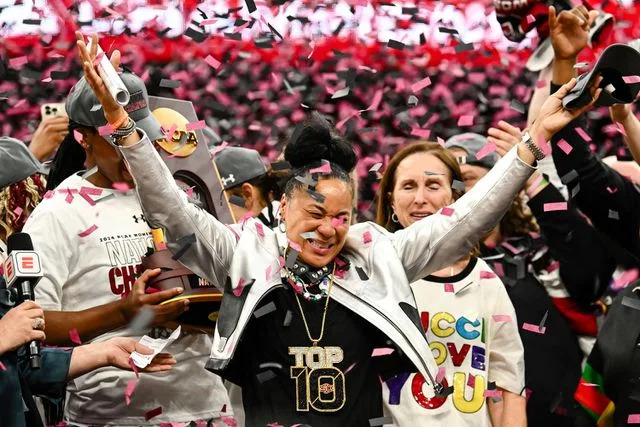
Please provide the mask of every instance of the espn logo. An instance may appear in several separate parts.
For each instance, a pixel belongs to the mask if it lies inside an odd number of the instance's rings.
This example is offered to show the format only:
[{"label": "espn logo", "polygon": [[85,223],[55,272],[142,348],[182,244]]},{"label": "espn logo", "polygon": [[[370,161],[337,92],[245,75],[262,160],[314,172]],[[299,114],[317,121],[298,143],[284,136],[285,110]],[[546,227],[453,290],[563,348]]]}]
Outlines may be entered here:
[{"label": "espn logo", "polygon": [[12,284],[16,277],[30,278],[43,276],[40,260],[38,254],[32,251],[13,251],[5,262],[4,267],[6,281],[10,285]]}]

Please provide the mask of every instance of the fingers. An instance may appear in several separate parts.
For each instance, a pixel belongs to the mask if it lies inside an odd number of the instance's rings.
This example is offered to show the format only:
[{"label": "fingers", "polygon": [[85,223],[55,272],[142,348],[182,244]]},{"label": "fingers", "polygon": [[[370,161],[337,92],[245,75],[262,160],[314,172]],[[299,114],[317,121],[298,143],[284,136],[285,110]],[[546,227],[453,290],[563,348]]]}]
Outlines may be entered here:
[{"label": "fingers", "polygon": [[40,305],[33,301],[29,301],[29,300],[22,303],[18,306],[17,305],[16,309],[23,310],[27,310],[37,308],[37,309],[41,309]]},{"label": "fingers", "polygon": [[154,277],[161,272],[161,268],[151,269],[152,270],[146,269],[142,274],[134,283],[132,289],[132,293],[144,294],[144,290],[147,282],[149,278]]},{"label": "fingers", "polygon": [[572,78],[569,82],[565,84],[553,95],[557,98],[562,99],[575,87],[577,81],[576,78]]},{"label": "fingers", "polygon": [[46,337],[45,333],[41,330],[37,330],[33,329],[30,333],[29,335],[29,339],[28,341],[36,340],[37,341],[45,341]]},{"label": "fingers", "polygon": [[600,13],[600,12],[596,10],[592,10],[588,12],[589,16],[588,17],[589,27],[590,27],[594,24]]},{"label": "fingers", "polygon": [[488,133],[489,135],[495,139],[512,142],[518,142],[517,138],[516,138],[509,133],[505,132],[502,130],[495,128],[489,128]]},{"label": "fingers", "polygon": [[156,325],[165,323],[168,321],[173,320],[188,310],[189,300],[182,300],[180,301],[176,301],[163,305],[155,306],[153,307],[156,314],[153,324]]},{"label": "fingers", "polygon": [[96,33],[92,33],[91,38],[91,46],[89,54],[90,54],[90,59],[92,60],[96,57],[97,53],[98,43],[98,37]]},{"label": "fingers", "polygon": [[549,9],[548,13],[549,15],[549,24],[551,28],[553,28],[557,26],[557,19],[556,10],[554,6],[550,6]]},{"label": "fingers", "polygon": [[120,50],[114,50],[114,51],[111,56],[110,61],[113,67],[117,70],[119,67],[121,59],[121,55],[119,51]]},{"label": "fingers", "polygon": [[173,288],[168,290],[152,293],[154,294],[146,294],[139,299],[145,303],[143,304],[155,305],[172,298],[183,293],[183,288]]},{"label": "fingers", "polygon": [[150,348],[146,346],[139,343],[140,342],[135,342],[134,347],[134,351],[136,351],[141,354],[146,355],[152,354],[153,352],[154,351]]},{"label": "fingers", "polygon": [[512,125],[505,121],[501,120],[498,123],[498,125],[501,129],[510,134],[514,137],[519,141],[521,139],[522,135],[522,134],[521,130],[517,127]]},{"label": "fingers", "polygon": [[24,312],[23,312],[26,317],[31,319],[40,318],[44,318],[44,313],[42,309],[40,308],[30,308],[32,309],[24,310]]}]

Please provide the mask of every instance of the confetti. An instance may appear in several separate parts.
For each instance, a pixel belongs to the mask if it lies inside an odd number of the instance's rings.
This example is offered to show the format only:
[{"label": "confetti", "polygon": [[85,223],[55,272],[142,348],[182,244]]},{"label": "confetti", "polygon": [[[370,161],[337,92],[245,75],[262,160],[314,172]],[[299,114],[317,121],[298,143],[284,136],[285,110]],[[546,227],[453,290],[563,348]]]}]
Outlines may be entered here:
[{"label": "confetti", "polygon": [[414,127],[413,129],[412,127],[411,134],[412,136],[416,136],[425,139],[429,139],[429,137],[431,133],[431,131],[426,129],[422,129]]},{"label": "confetti", "polygon": [[161,414],[162,414],[162,407],[157,407],[145,413],[145,420],[147,421]]},{"label": "confetti", "polygon": [[180,87],[181,84],[180,81],[167,79],[162,78],[159,84],[159,87],[166,88],[174,89]]},{"label": "confetti", "polygon": [[573,128],[579,136],[585,141],[587,142],[591,142],[592,140],[590,136],[580,127]]},{"label": "confetti", "polygon": [[365,281],[369,280],[369,278],[365,272],[361,267],[355,267],[357,273],[360,279],[360,280]]},{"label": "confetti", "polygon": [[573,149],[573,148],[566,140],[562,139],[557,143],[558,148],[560,148],[564,153],[568,155]]},{"label": "confetti", "polygon": [[272,301],[267,304],[254,311],[253,315],[257,318],[261,317],[272,312],[276,311],[276,307],[274,302]]},{"label": "confetti", "polygon": [[263,383],[272,379],[276,377],[276,375],[272,370],[268,370],[257,374],[256,377],[260,383]]},{"label": "confetti", "polygon": [[444,292],[447,293],[453,293],[455,292],[453,284],[449,283],[445,283],[444,286]]},{"label": "confetti", "polygon": [[416,93],[427,87],[431,85],[431,81],[430,77],[427,77],[411,85],[411,91],[415,93]]},{"label": "confetti", "polygon": [[375,357],[388,355],[393,353],[395,350],[392,348],[374,348],[372,352],[371,357]]},{"label": "confetti", "polygon": [[[472,126],[474,121],[474,116],[472,115],[462,115],[458,120],[457,125],[461,127],[468,126]],[[477,158],[480,159],[480,157]]]},{"label": "confetti", "polygon": [[7,370],[5,365],[0,361],[0,369],[1,371],[5,371]]},{"label": "confetti", "polygon": [[608,218],[611,219],[619,220],[620,219],[619,214],[618,212],[613,210],[609,209],[608,214]]},{"label": "confetti", "polygon": [[190,235],[181,237],[177,242],[180,246],[177,250],[172,257],[173,260],[179,260],[188,250],[196,241],[196,237],[194,233]]},{"label": "confetti", "polygon": [[512,317],[510,315],[506,314],[499,314],[497,315],[493,315],[492,317],[495,322],[510,322],[512,321]]},{"label": "confetti", "polygon": [[497,398],[501,398],[502,396],[502,391],[498,390],[485,390],[484,393],[484,397]]},{"label": "confetti", "polygon": [[74,343],[79,345],[82,344],[77,328],[72,328],[74,329],[69,330],[69,335],[70,341]]},{"label": "confetti", "polygon": [[521,329],[539,334],[544,334],[546,331],[546,327],[543,327],[541,330],[538,325],[534,325],[529,323],[524,322]]},{"label": "confetti", "polygon": [[399,50],[403,50],[405,46],[404,43],[391,39],[389,39],[387,45],[389,48]]},{"label": "confetti", "polygon": [[111,124],[107,124],[99,127],[98,130],[99,135],[102,136],[109,135],[113,133],[114,131],[114,129],[112,125]]},{"label": "confetti", "polygon": [[125,401],[127,406],[130,405],[131,401],[131,396],[136,386],[137,382],[137,381],[133,379],[128,381],[125,390]]},{"label": "confetti", "polygon": [[379,417],[377,418],[373,418],[369,419],[369,426],[372,427],[383,426],[387,424],[393,425],[393,418],[391,417]]},{"label": "confetti", "polygon": [[449,207],[443,207],[441,211],[440,212],[441,214],[446,216],[450,216],[454,213],[454,209]]},{"label": "confetti", "polygon": [[547,86],[547,81],[543,80],[538,80],[536,83],[536,88],[540,89],[548,87]]},{"label": "confetti", "polygon": [[554,202],[550,203],[544,203],[543,208],[544,212],[559,211],[566,211],[567,209],[567,202]]},{"label": "confetti", "polygon": [[314,173],[325,174],[331,174],[332,172],[331,166],[329,162],[325,162],[322,166],[314,168],[309,171],[309,173],[314,174]]},{"label": "confetti", "polygon": [[348,95],[350,91],[350,89],[349,87],[345,87],[345,88],[338,90],[332,95],[331,99],[337,99],[342,98]]},{"label": "confetti", "polygon": [[629,76],[623,76],[623,81],[627,84],[633,84],[640,83],[640,76],[638,75],[633,75]]},{"label": "confetti", "polygon": [[566,185],[570,184],[572,182],[579,177],[578,172],[574,169],[573,169],[564,175],[560,178],[562,183]]},{"label": "confetti", "polygon": [[287,268],[295,268],[293,267],[296,262],[297,258],[300,252],[294,249],[288,253],[285,264]]},{"label": "confetti", "polygon": [[293,315],[292,311],[288,310],[287,309],[283,323],[283,327],[287,327],[290,326],[292,319]]},{"label": "confetti", "polygon": [[204,120],[194,122],[186,124],[186,129],[188,132],[198,130],[204,129],[206,126],[206,124]]},{"label": "confetti", "polygon": [[339,227],[345,224],[345,218],[341,216],[342,217],[333,217],[331,220],[331,225],[335,228]]},{"label": "confetti", "polygon": [[78,234],[79,237],[86,237],[88,236],[96,230],[97,230],[98,226],[95,224],[94,224],[87,229],[86,230],[79,233]]},{"label": "confetti", "polygon": [[479,160],[488,155],[495,152],[497,148],[496,144],[492,142],[487,142],[476,154],[476,158]]},{"label": "confetti", "polygon": [[475,386],[475,377],[474,375],[469,373],[468,376],[469,374],[467,381],[467,386],[474,388]]},{"label": "confetti", "polygon": [[441,366],[440,366],[437,373],[435,380],[436,383],[442,383],[443,379],[445,378],[446,372],[445,367]]},{"label": "confetti", "polygon": [[369,231],[365,231],[363,234],[363,243],[366,244],[370,243],[372,240],[371,232]]},{"label": "confetti", "polygon": [[496,274],[490,271],[481,271],[480,274],[480,278],[483,279],[488,279],[495,278],[496,276]]}]

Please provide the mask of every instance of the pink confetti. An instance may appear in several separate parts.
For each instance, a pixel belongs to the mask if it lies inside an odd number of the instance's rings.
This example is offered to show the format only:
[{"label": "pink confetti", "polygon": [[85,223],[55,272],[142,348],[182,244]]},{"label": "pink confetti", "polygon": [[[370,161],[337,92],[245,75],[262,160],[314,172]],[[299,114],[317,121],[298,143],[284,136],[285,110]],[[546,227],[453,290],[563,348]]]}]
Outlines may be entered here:
[{"label": "pink confetti", "polygon": [[126,405],[130,405],[131,401],[131,396],[136,386],[137,382],[135,379],[131,379],[133,380],[129,380],[126,386],[125,391],[125,399]]},{"label": "pink confetti", "polygon": [[422,129],[415,127],[413,129],[412,127],[411,135],[426,139],[430,138],[431,131],[427,129]]},{"label": "pink confetti", "polygon": [[44,194],[43,198],[45,199],[49,199],[53,197],[54,195],[54,191],[50,190],[49,190]]},{"label": "pink confetti", "polygon": [[619,290],[625,287],[632,282],[636,280],[639,276],[639,270],[635,268],[626,271],[621,274],[618,278],[613,281],[612,288],[614,290]]},{"label": "pink confetti", "polygon": [[493,269],[495,270],[496,275],[500,277],[504,277],[505,275],[504,268],[502,264],[498,263],[494,263],[493,265]]},{"label": "pink confetti", "polygon": [[606,187],[607,191],[611,194],[615,194],[618,190],[618,188],[614,187]]},{"label": "pink confetti", "polygon": [[576,127],[575,130],[578,135],[585,141],[587,142],[591,142],[592,140],[590,136],[580,127]]},{"label": "pink confetti", "polygon": [[557,143],[557,145],[564,153],[568,155],[573,149],[573,148],[566,140],[562,139]]},{"label": "pink confetti", "polygon": [[367,111],[373,111],[377,110],[382,100],[383,92],[382,90],[377,90],[374,95],[371,105],[367,108]]},{"label": "pink confetti", "polygon": [[491,390],[485,390],[484,393],[484,397],[497,398],[501,398],[502,396],[502,391],[495,389]]},{"label": "pink confetti", "polygon": [[372,352],[371,357],[375,357],[388,355],[393,353],[395,349],[391,348],[374,348]]},{"label": "pink confetti", "polygon": [[0,370],[5,371],[7,370],[5,365],[0,361]]},{"label": "pink confetti", "polygon": [[162,407],[157,407],[145,413],[145,420],[147,421],[161,414],[162,414]]},{"label": "pink confetti", "polygon": [[230,427],[237,427],[237,421],[235,418],[226,416],[224,416],[220,418],[222,422],[223,422],[229,426]]},{"label": "pink confetti", "polygon": [[445,378],[446,372],[445,367],[441,366],[440,366],[437,373],[435,380],[436,383],[441,383],[444,378]]},{"label": "pink confetti", "polygon": [[632,75],[630,76],[625,76],[623,77],[623,81],[627,84],[631,84],[640,83],[640,76],[636,75]]},{"label": "pink confetti", "polygon": [[499,314],[497,315],[493,315],[492,317],[495,322],[510,322],[512,321],[512,317],[510,315],[506,314]]},{"label": "pink confetti", "polygon": [[114,130],[112,125],[111,124],[107,124],[103,126],[101,126],[98,128],[98,132],[100,136],[110,135]]},{"label": "pink confetti", "polygon": [[[174,134],[177,129],[177,125],[174,123],[169,129],[164,132],[165,137],[167,140],[171,140],[172,139]],[[163,131],[165,130],[163,127]]]},{"label": "pink confetti", "polygon": [[444,286],[444,292],[449,293],[454,293],[454,288],[453,284],[449,283],[445,283]]},{"label": "pink confetti", "polygon": [[416,93],[427,87],[431,85],[431,81],[429,76],[411,85],[411,91],[415,93]]},{"label": "pink confetti", "polygon": [[557,211],[566,211],[567,209],[567,202],[554,202],[550,203],[544,203],[543,208],[544,212]]},{"label": "pink confetti", "polygon": [[186,126],[186,130],[189,131],[201,130],[201,129],[205,128],[206,124],[204,120],[200,120],[200,121],[189,123]]},{"label": "pink confetti", "polygon": [[244,278],[240,278],[236,287],[232,290],[233,294],[237,297],[239,297],[241,296],[245,286],[246,282]]},{"label": "pink confetti", "polygon": [[82,342],[79,336],[78,331],[76,328],[74,328],[69,331],[69,335],[70,341],[74,343],[79,345],[83,343]]},{"label": "pink confetti", "polygon": [[265,271],[265,280],[270,280],[272,273],[272,267],[268,265]]},{"label": "pink confetti", "polygon": [[526,17],[526,23],[530,25],[536,21],[536,17],[531,14],[528,14]]},{"label": "pink confetti", "polygon": [[536,83],[536,88],[541,89],[546,87],[547,85],[547,81],[543,80],[538,80]]},{"label": "pink confetti", "polygon": [[462,115],[459,119],[457,123],[457,125],[461,127],[466,126],[471,126],[473,125],[474,117],[473,115]]},{"label": "pink confetti", "polygon": [[318,173],[323,174],[331,174],[332,171],[330,163],[326,162],[322,166],[314,168],[309,171],[310,174]]},{"label": "pink confetti", "polygon": [[488,142],[477,152],[476,157],[479,160],[488,155],[496,151],[496,144],[492,142]]},{"label": "pink confetti", "polygon": [[537,325],[532,324],[524,322],[521,329],[540,334],[545,334],[546,330],[546,327],[544,326],[541,328]]},{"label": "pink confetti", "polygon": [[441,147],[445,148],[445,142],[441,137],[437,137],[437,141],[438,143]]},{"label": "pink confetti", "polygon": [[640,424],[640,414],[629,414],[628,416],[627,423],[630,424]]},{"label": "pink confetti", "polygon": [[215,24],[218,21],[215,19],[206,19],[202,21],[199,24],[203,26]]},{"label": "pink confetti", "polygon": [[256,231],[261,238],[264,238],[265,236],[265,235],[262,223],[260,222],[255,222]]},{"label": "pink confetti", "polygon": [[93,63],[94,67],[98,66],[104,56],[104,52],[101,52],[97,54],[93,61]]},{"label": "pink confetti", "polygon": [[550,273],[554,271],[559,269],[560,264],[559,261],[554,261],[546,267],[545,270]]},{"label": "pink confetti", "polygon": [[331,223],[334,228],[340,227],[341,226],[345,223],[345,219],[342,217],[335,217],[331,219]]},{"label": "pink confetti", "polygon": [[205,61],[208,65],[217,70],[220,67],[221,63],[211,55],[208,55],[205,59]]},{"label": "pink confetti", "polygon": [[22,208],[18,206],[13,211],[14,215],[15,213],[16,218],[20,218],[21,217],[23,213],[23,209]]},{"label": "pink confetti", "polygon": [[86,237],[95,231],[99,227],[95,224],[94,224],[84,231],[83,231],[79,233],[78,234],[79,237]]},{"label": "pink confetti", "polygon": [[449,207],[443,207],[440,213],[443,215],[448,216],[450,216],[454,213],[454,209]]},{"label": "pink confetti", "polygon": [[76,129],[74,129],[73,133],[75,141],[79,143],[81,143],[83,140],[83,136],[81,132],[80,132]]},{"label": "pink confetti", "polygon": [[475,377],[474,375],[469,373],[468,375],[467,386],[474,388],[475,386]]},{"label": "pink confetti", "polygon": [[302,252],[300,244],[297,243],[288,239],[288,246],[297,251],[298,252]]},{"label": "pink confetti", "polygon": [[480,278],[483,279],[488,279],[495,278],[496,276],[496,274],[490,271],[481,271],[480,274]]},{"label": "pink confetti", "polygon": [[9,60],[9,64],[10,68],[18,69],[29,62],[29,61],[27,56],[21,56],[19,57],[13,58]]},{"label": "pink confetti", "polygon": [[120,192],[126,192],[130,190],[131,189],[128,183],[124,182],[113,182],[112,185],[113,189]]},{"label": "pink confetti", "polygon": [[626,137],[627,135],[626,131],[624,127],[621,123],[615,123],[615,126],[616,130]]},{"label": "pink confetti", "polygon": [[371,242],[372,241],[372,237],[370,231],[365,231],[363,234],[363,240],[364,244],[367,244]]}]

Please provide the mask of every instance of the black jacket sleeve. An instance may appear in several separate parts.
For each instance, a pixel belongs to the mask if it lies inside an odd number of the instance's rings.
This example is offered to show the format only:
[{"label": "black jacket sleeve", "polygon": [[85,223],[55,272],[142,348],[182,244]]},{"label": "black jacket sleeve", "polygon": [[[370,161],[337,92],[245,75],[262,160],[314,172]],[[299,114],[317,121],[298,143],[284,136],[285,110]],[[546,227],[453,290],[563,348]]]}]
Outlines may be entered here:
[{"label": "black jacket sleeve", "polygon": [[[577,133],[576,128],[581,128],[586,131],[586,120],[583,115],[570,123],[552,138],[552,155],[558,173],[568,187],[569,191],[580,210],[590,218],[596,228],[610,237],[617,243],[637,257],[640,255],[640,194],[635,185],[615,171],[597,159],[590,150],[587,142]],[[568,155],[558,147],[558,142],[565,140],[572,148]],[[571,180],[571,174],[576,178]],[[575,189],[579,184],[579,190]]]},{"label": "black jacket sleeve", "polygon": [[615,267],[615,260],[608,254],[607,249],[599,234],[580,214],[572,203],[568,203],[568,210],[544,212],[544,204],[565,201],[561,193],[553,184],[549,184],[531,199],[528,204],[538,223],[549,248],[550,254],[560,264],[560,276],[568,292],[577,303],[586,306],[599,298],[606,287]]}]

